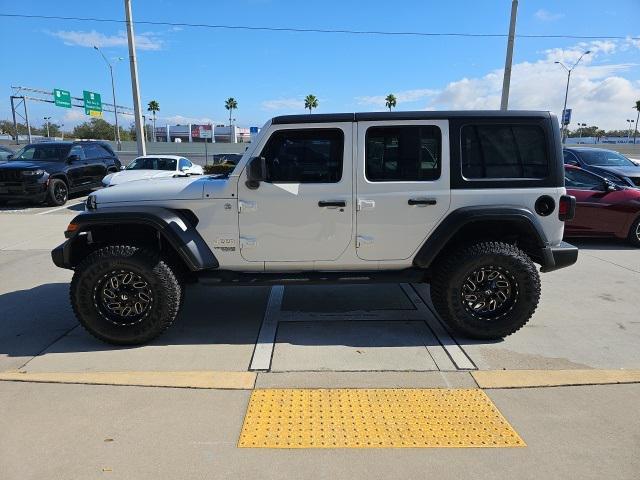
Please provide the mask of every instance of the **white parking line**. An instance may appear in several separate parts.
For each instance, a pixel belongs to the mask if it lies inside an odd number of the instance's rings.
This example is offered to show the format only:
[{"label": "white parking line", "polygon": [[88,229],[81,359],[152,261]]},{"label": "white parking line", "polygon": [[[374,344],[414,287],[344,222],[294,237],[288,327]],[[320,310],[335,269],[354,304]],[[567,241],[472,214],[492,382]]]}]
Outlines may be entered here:
[{"label": "white parking line", "polygon": [[86,203],[83,201],[78,203],[70,205],[64,205],[56,208],[41,212],[36,213],[36,215],[43,215],[51,213],[57,211],[74,207]]}]

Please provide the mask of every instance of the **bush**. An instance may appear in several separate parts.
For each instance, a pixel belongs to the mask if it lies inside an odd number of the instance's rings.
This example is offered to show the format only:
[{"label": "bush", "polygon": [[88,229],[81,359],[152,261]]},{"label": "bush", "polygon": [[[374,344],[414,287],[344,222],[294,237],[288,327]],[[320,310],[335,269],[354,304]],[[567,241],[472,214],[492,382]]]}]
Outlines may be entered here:
[{"label": "bush", "polygon": [[229,174],[235,168],[236,164],[233,162],[223,158],[222,162],[210,165],[205,165],[203,168],[205,174]]}]

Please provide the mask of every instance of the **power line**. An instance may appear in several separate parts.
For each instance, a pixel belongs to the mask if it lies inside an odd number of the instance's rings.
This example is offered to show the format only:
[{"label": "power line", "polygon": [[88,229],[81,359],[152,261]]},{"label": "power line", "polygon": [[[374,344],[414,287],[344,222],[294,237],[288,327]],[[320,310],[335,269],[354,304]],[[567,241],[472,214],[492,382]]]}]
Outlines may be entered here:
[{"label": "power line", "polygon": [[[365,30],[305,28],[278,27],[258,26],[213,24],[137,20],[132,23],[139,25],[183,27],[218,29],[278,32],[337,34],[366,35],[395,36],[444,37],[477,37],[500,38],[507,37],[507,34],[448,32],[424,32]],[[89,17],[77,17],[17,14],[0,13],[0,17],[11,18],[58,20],[125,24],[126,20]],[[640,40],[640,37],[605,35],[575,35],[561,34],[553,35],[531,34],[519,34],[515,37],[523,38],[568,39],[591,40]]]}]

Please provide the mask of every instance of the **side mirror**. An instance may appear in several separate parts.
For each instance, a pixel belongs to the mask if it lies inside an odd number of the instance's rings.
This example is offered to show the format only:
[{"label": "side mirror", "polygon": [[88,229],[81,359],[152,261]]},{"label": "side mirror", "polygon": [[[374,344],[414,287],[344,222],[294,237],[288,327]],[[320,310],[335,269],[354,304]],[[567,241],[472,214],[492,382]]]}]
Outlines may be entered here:
[{"label": "side mirror", "polygon": [[74,155],[69,155],[67,159],[67,163],[70,164],[79,161],[80,159],[79,155],[73,154]]},{"label": "side mirror", "polygon": [[613,192],[618,190],[618,187],[613,183],[609,181],[606,181],[605,184],[605,191],[608,192]]},{"label": "side mirror", "polygon": [[126,168],[126,166],[125,165],[121,165],[120,170],[125,170]]},{"label": "side mirror", "polygon": [[264,157],[252,157],[249,161],[247,168],[247,179],[245,183],[249,189],[257,189],[262,181],[266,180],[266,161]]}]

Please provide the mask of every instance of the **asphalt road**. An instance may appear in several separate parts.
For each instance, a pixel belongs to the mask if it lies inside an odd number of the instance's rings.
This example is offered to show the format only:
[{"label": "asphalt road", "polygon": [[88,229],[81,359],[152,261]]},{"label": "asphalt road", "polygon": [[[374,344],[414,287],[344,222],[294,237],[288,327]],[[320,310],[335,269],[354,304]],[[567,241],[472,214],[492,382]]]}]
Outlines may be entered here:
[{"label": "asphalt road", "polygon": [[[640,252],[619,242],[580,241],[580,261],[573,267],[543,275],[542,301],[533,319],[521,331],[499,342],[472,341],[449,334],[432,311],[426,285],[395,285],[323,287],[285,287],[274,301],[274,290],[264,287],[219,288],[211,290],[198,285],[188,287],[185,305],[173,327],[149,345],[119,349],[98,342],[78,326],[68,303],[68,284],[72,273],[52,265],[49,250],[62,242],[65,225],[82,208],[80,196],[62,208],[38,207],[8,208],[0,212],[0,381],[0,475],[3,479],[48,478],[315,478],[462,478],[599,478],[635,479],[640,468],[640,417],[636,414],[640,393],[640,384],[593,385],[621,381],[620,373],[640,372],[640,321],[637,311]],[[277,449],[237,448],[251,393],[269,388],[481,388],[526,444],[524,448]],[[531,388],[492,388],[502,375],[512,375],[504,386],[527,386]],[[275,327],[271,334],[263,327],[270,314]],[[5,381],[19,374],[24,381]]]}]

